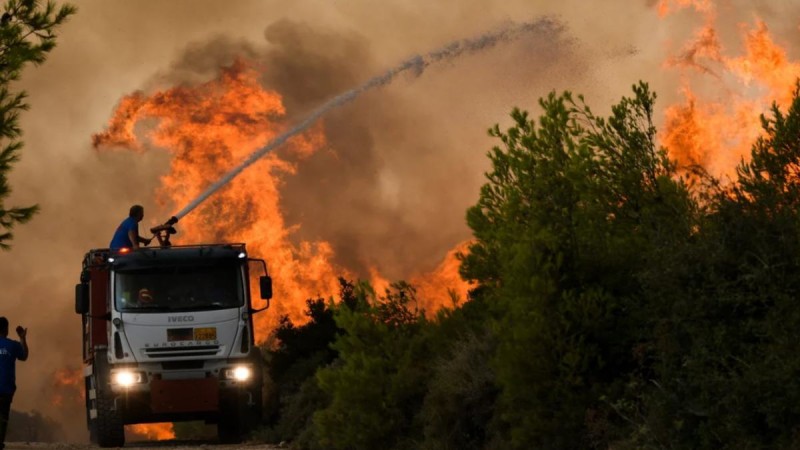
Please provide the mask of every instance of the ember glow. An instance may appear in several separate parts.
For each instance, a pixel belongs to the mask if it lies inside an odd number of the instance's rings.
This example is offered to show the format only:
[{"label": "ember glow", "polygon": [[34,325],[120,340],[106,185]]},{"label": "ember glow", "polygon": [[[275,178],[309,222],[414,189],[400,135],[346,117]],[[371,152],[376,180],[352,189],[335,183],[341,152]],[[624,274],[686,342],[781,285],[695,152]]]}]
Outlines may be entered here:
[{"label": "ember glow", "polygon": [[[753,24],[739,24],[740,43],[739,50],[727,51],[719,40],[719,24],[714,4],[709,1],[663,1],[659,5],[659,11],[666,16],[675,9],[691,7],[704,18],[704,23],[680,52],[666,60],[667,67],[679,70],[682,77],[684,103],[666,107],[662,142],[680,166],[699,165],[715,176],[732,180],[737,163],[749,157],[750,148],[761,132],[760,117],[775,102],[782,107],[786,107],[800,72],[800,62],[790,60],[785,49],[773,39],[765,22],[756,18]],[[710,81],[717,87],[712,93],[707,87],[702,90],[696,86]]]},{"label": "ember glow", "polygon": [[134,435],[134,439],[157,440],[159,441],[164,440],[170,440],[175,438],[174,428],[172,423],[154,423],[152,424],[136,424],[127,426],[127,431]]}]

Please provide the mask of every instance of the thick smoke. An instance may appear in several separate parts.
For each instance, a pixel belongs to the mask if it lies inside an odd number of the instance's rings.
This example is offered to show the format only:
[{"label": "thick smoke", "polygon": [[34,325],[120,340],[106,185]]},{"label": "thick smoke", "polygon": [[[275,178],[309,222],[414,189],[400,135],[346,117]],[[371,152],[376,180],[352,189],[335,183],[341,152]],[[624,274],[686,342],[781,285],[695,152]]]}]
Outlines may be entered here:
[{"label": "thick smoke", "polygon": [[[283,200],[288,222],[303,224],[296,236],[300,239],[324,239],[331,242],[342,265],[364,274],[370,265],[378,267],[390,278],[406,277],[414,271],[430,270],[448,249],[468,237],[463,218],[465,209],[473,199],[481,178],[469,176],[470,163],[483,156],[486,148],[471,148],[458,141],[459,136],[446,136],[442,124],[447,122],[448,111],[428,109],[408,92],[410,84],[401,82],[386,92],[371,93],[351,107],[331,113],[324,121],[330,147],[329,151],[318,152],[298,166],[298,173],[286,179]],[[532,51],[557,64],[570,57],[569,44],[562,41],[559,28],[544,27],[539,31],[497,52],[508,53]],[[294,48],[314,49],[315,33],[310,29],[306,36],[294,36]],[[435,78],[453,69],[432,67],[430,76]],[[452,64],[475,70],[475,61],[456,61]],[[461,82],[470,82],[470,73],[462,73]],[[351,66],[356,73],[367,64],[356,64]],[[479,61],[488,62],[486,58],[475,56]],[[326,72],[322,71],[315,75],[323,78]],[[531,79],[543,78],[538,72]]]},{"label": "thick smoke", "polygon": [[[293,182],[286,191],[291,194],[310,195],[314,202],[301,201],[300,208],[316,210],[311,222],[324,224],[317,238],[333,243],[335,254],[340,255],[346,264],[340,264],[366,277],[369,265],[381,268],[387,264],[391,267],[400,263],[404,271],[394,276],[408,275],[413,270],[427,270],[424,258],[441,257],[441,249],[433,250],[424,245],[431,241],[441,245],[455,245],[451,236],[431,233],[429,225],[417,230],[412,229],[404,218],[414,216],[419,208],[433,213],[426,219],[438,221],[439,206],[453,202],[452,194],[459,190],[446,187],[461,185],[461,178],[452,176],[452,169],[458,161],[440,163],[440,168],[420,170],[421,165],[412,165],[413,173],[400,173],[393,189],[404,191],[405,179],[439,184],[417,194],[415,202],[387,208],[385,199],[379,196],[384,189],[379,178],[360,177],[370,184],[357,191],[345,190],[361,174],[379,174],[393,168],[376,165],[378,152],[390,155],[391,151],[380,151],[373,146],[349,142],[350,128],[380,123],[380,103],[367,110],[372,114],[350,118],[339,126],[342,131],[332,143],[332,154],[345,157],[346,161],[325,161],[327,170],[310,177],[290,177]],[[412,57],[364,83],[335,96],[327,90],[337,85],[326,78],[327,82],[317,83],[317,78],[300,74],[312,74],[330,65],[333,71],[359,55],[347,55],[349,49],[359,50],[360,46],[315,32],[311,27],[282,22],[268,28],[265,36],[278,47],[276,62],[267,57],[263,64],[279,86],[267,86],[280,92],[298,93],[298,98],[288,97],[288,104],[301,105],[311,99],[325,99],[312,112],[287,131],[250,156],[237,167],[226,173],[206,191],[176,214],[179,219],[269,151],[278,151],[286,140],[296,134],[374,89],[386,86],[399,76],[408,73],[418,76],[430,65],[450,62],[520,40],[529,40],[539,46],[540,53],[556,62],[567,46],[558,39],[562,27],[551,20],[543,19],[519,25],[514,24],[468,39],[456,41],[432,52]],[[434,132],[421,127],[404,127],[395,125],[389,128],[416,131],[419,143],[403,153],[403,159],[423,163],[438,149],[425,147],[423,143],[433,138]],[[281,63],[284,55],[307,53],[308,41],[314,44],[329,43],[325,48],[333,58],[299,58],[288,65],[286,74]],[[357,220],[355,228],[352,221],[347,227],[330,226],[340,216]],[[367,215],[360,219],[358,208],[350,209],[350,204],[368,208]],[[335,173],[340,177],[345,170],[354,170],[347,176],[331,181],[328,174]],[[376,229],[379,233],[374,240],[364,240],[363,236]],[[391,110],[395,108],[388,99],[380,99]],[[298,164],[304,176],[307,161]],[[437,151],[446,156],[452,154],[445,148]],[[219,47],[217,41],[209,44],[209,50]],[[364,247],[386,250],[364,252]],[[306,67],[298,68],[298,61],[306,61]]]}]

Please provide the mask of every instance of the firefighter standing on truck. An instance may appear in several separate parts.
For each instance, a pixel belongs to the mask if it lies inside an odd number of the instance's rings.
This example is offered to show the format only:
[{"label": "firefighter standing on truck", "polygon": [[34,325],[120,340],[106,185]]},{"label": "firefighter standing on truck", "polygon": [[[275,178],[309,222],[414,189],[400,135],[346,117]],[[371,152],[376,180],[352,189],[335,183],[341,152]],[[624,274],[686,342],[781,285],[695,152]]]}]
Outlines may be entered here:
[{"label": "firefighter standing on truck", "polygon": [[129,217],[122,222],[117,229],[113,237],[109,246],[110,250],[119,250],[123,248],[138,249],[140,243],[148,246],[152,239],[145,239],[139,236],[138,223],[144,218],[144,208],[140,205],[134,205],[130,208]]}]

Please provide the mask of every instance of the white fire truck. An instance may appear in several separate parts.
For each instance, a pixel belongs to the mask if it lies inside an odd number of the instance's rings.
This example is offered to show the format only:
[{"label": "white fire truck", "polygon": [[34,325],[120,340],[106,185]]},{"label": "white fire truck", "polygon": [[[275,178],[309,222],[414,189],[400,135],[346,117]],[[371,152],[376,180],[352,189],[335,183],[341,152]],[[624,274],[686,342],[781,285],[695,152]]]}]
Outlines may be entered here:
[{"label": "white fire truck", "polygon": [[[115,447],[124,445],[124,425],[130,424],[198,420],[216,424],[221,442],[237,442],[260,420],[262,404],[262,357],[254,342],[253,314],[267,308],[273,292],[265,261],[248,257],[244,244],[173,246],[159,238],[163,246],[118,252],[102,249],[91,250],[85,255],[79,283],[76,287],[76,312],[82,316],[86,414],[91,441],[102,447]],[[264,271],[259,280],[262,299],[266,300],[266,306],[256,309],[250,302],[250,265]]]}]

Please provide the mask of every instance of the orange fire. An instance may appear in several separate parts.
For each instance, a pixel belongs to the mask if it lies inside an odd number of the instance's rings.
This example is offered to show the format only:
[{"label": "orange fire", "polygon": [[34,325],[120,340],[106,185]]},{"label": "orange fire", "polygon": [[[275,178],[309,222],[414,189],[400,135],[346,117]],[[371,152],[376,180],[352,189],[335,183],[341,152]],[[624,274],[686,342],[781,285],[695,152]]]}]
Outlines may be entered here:
[{"label": "orange fire", "polygon": [[[685,103],[666,107],[662,142],[680,166],[699,165],[715,176],[733,178],[737,163],[749,157],[750,148],[761,132],[760,117],[774,101],[784,108],[790,100],[793,87],[800,73],[800,63],[789,60],[786,52],[771,36],[765,22],[756,18],[754,26],[739,24],[739,30],[742,41],[742,49],[739,54],[727,54],[720,40],[714,2],[708,1],[676,1],[662,0],[659,4],[659,13],[664,16],[671,12],[671,5],[680,8],[692,7],[704,16],[704,24],[679,54],[669,58],[665,65],[681,70]],[[713,77],[713,88],[694,88]],[[726,100],[709,100],[722,98]]]},{"label": "orange fire", "polygon": [[[286,126],[280,119],[286,114],[280,95],[262,88],[257,81],[258,74],[242,60],[224,69],[219,77],[201,85],[177,87],[150,95],[136,93],[122,99],[107,131],[94,136],[95,147],[121,146],[136,150],[143,149],[134,127],[144,119],[157,119],[157,125],[146,134],[151,143],[172,153],[170,172],[163,177],[157,198],[166,199],[165,207],[176,209],[189,203],[221,175],[280,133]],[[277,314],[255,316],[261,332],[257,334],[262,340],[279,315],[287,314],[294,320],[302,321],[304,299],[336,291],[336,275],[344,272],[331,265],[332,250],[326,242],[308,242],[295,247],[288,240],[289,230],[279,209],[280,174],[293,172],[294,167],[273,154],[261,159],[181,221],[181,242],[246,242],[250,253],[268,259],[270,273],[275,280],[275,295],[282,300],[273,304]],[[321,132],[318,128],[289,142],[289,151],[302,155],[311,153],[325,142]]]},{"label": "orange fire", "polygon": [[172,423],[154,423],[152,424],[137,424],[128,426],[128,431],[135,435],[137,438],[149,440],[170,440],[175,438],[174,428]]},{"label": "orange fire", "polygon": [[474,286],[462,280],[459,274],[460,262],[457,257],[457,253],[466,253],[470,242],[463,242],[448,253],[436,269],[430,273],[422,274],[412,277],[410,283],[417,288],[417,298],[420,303],[419,307],[424,309],[429,316],[443,307],[454,307],[467,299],[468,291]]},{"label": "orange fire", "polygon": [[57,370],[53,373],[52,380],[52,384],[53,392],[51,401],[53,406],[59,407],[64,405],[65,403],[82,405],[84,401],[84,380],[81,368],[62,368]]},{"label": "orange fire", "polygon": [[[467,299],[468,291],[475,286],[463,280],[459,274],[460,262],[457,255],[468,251],[469,242],[462,242],[446,254],[444,258],[434,270],[428,273],[421,273],[411,276],[408,281],[416,290],[417,305],[409,305],[411,309],[415,307],[424,311],[427,317],[432,317],[442,308],[453,308]],[[390,288],[391,282],[383,276],[377,268],[370,267],[370,282],[377,296],[381,296]]]},{"label": "orange fire", "polygon": [[[146,151],[145,139],[153,145],[167,150],[172,156],[169,173],[162,177],[158,194],[163,207],[175,210],[186,205],[222,175],[286,129],[285,111],[280,94],[264,89],[258,82],[258,72],[243,59],[223,69],[218,78],[199,85],[176,87],[152,94],[134,93],[122,99],[106,130],[92,137],[95,147],[102,149],[120,147],[137,151]],[[305,323],[305,299],[320,297],[330,297],[338,292],[338,276],[352,277],[348,269],[333,265],[333,248],[326,241],[304,242],[296,246],[289,239],[294,227],[285,223],[280,207],[282,176],[293,173],[304,158],[326,144],[320,125],[291,140],[286,147],[259,160],[181,221],[179,238],[182,243],[217,242],[246,242],[250,253],[267,259],[274,284],[276,300],[270,314],[257,314],[257,338],[263,341],[282,315],[287,315],[296,323]],[[435,272],[428,283],[432,286],[435,279],[452,283],[454,288],[462,290],[455,262]],[[438,304],[449,304],[449,296],[444,296]],[[293,157],[291,162],[281,158],[286,152]],[[151,128],[144,130],[146,120],[150,120]],[[382,279],[376,271],[372,281]],[[427,291],[438,294],[431,286]],[[448,276],[444,270],[453,270]]]}]

